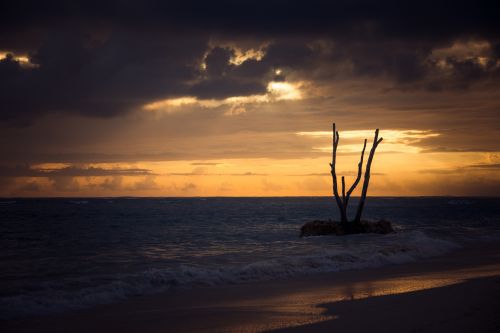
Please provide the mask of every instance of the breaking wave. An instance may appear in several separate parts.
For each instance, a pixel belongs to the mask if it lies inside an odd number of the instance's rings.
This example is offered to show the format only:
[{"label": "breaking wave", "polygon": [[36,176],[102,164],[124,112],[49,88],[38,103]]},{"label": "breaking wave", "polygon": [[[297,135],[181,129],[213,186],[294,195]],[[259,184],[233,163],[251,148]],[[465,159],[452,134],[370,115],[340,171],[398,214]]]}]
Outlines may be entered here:
[{"label": "breaking wave", "polygon": [[[108,303],[134,296],[165,292],[181,288],[189,288],[205,286],[244,283],[325,272],[332,272],[357,269],[409,262],[423,258],[447,253],[459,247],[457,243],[428,236],[422,231],[403,231],[396,234],[384,235],[382,243],[361,241],[365,235],[352,235],[348,245],[333,249],[326,249],[319,253],[307,255],[286,256],[239,265],[207,267],[184,265],[164,269],[154,268],[139,273],[110,275],[65,281],[64,285],[55,283],[46,284],[41,290],[0,298],[0,319],[9,319],[37,315],[51,314],[89,307],[94,305]],[[76,288],[68,288],[67,284],[81,286]]]}]

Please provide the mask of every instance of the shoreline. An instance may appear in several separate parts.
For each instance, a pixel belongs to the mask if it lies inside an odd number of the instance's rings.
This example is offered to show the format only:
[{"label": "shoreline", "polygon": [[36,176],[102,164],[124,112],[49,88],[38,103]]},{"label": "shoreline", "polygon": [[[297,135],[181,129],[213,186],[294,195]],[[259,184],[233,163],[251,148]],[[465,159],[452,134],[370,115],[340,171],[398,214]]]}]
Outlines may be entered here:
[{"label": "shoreline", "polygon": [[[1,321],[2,332],[108,332],[112,331],[129,332],[259,332],[276,330],[280,332],[322,332],[336,329],[353,332],[366,330],[390,332],[413,331],[443,331],[452,330],[462,332],[500,330],[500,319],[496,318],[496,310],[500,304],[500,242],[472,245],[443,256],[427,258],[415,262],[371,268],[310,275],[298,277],[236,285],[205,287],[162,294],[139,296],[117,303],[102,305],[76,312],[33,318]],[[382,326],[373,327],[382,322]]]}]

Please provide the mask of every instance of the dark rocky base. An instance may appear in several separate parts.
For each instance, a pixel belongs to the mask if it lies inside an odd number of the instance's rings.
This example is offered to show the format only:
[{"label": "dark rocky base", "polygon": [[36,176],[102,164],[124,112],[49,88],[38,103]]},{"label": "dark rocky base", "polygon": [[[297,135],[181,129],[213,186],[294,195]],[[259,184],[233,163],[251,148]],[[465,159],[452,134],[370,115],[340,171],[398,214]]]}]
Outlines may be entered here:
[{"label": "dark rocky base", "polygon": [[362,221],[358,223],[350,222],[342,225],[340,222],[314,220],[316,221],[308,222],[301,227],[300,237],[307,236],[332,235],[343,235],[354,234],[369,233],[386,234],[395,232],[390,221],[380,220],[376,222]]}]

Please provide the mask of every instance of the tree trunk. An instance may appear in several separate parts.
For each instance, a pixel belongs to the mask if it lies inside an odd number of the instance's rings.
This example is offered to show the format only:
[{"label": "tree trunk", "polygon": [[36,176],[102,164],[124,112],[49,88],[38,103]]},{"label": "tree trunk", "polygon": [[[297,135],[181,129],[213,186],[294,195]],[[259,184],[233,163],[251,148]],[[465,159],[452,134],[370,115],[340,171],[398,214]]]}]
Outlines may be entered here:
[{"label": "tree trunk", "polygon": [[[383,139],[383,138],[378,139],[379,129],[376,129],[373,144],[369,156],[367,163],[362,191],[359,202],[357,211],[356,216],[353,222],[358,223],[361,221],[362,212],[364,207],[365,202],[370,178],[371,166],[376,149],[378,145]],[[365,143],[366,146],[366,140]]]},{"label": "tree trunk", "polygon": [[339,209],[340,216],[340,220],[342,224],[348,223],[346,212],[344,205],[339,195],[338,189],[338,185],[336,171],[336,154],[339,141],[339,135],[337,130],[336,132],[336,126],[333,122],[333,141],[332,158],[332,162],[330,163],[331,171],[333,186],[333,193],[335,197],[336,202]]},{"label": "tree trunk", "polygon": [[342,195],[343,213],[343,217],[344,215],[347,223],[348,221],[347,214],[347,210],[345,186],[345,177],[343,176],[341,177],[342,191]]}]

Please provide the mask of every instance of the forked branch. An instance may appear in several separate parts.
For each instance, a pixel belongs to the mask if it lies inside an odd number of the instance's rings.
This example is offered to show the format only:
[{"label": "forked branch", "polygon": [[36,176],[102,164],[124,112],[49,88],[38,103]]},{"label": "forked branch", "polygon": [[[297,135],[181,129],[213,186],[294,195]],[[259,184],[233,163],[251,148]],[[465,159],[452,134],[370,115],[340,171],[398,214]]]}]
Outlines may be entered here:
[{"label": "forked branch", "polygon": [[[346,192],[345,177],[342,175],[341,182],[342,197],[339,196],[338,183],[336,171],[336,157],[339,140],[339,134],[336,130],[336,126],[333,122],[332,149],[332,161],[330,163],[333,187],[333,193],[340,213],[341,223],[348,223],[347,214],[347,209],[350,197],[360,181],[362,174],[363,163],[365,150],[366,150],[367,140],[365,139],[358,166],[357,176],[354,182]],[[370,177],[371,166],[375,152],[377,147],[383,139],[378,137],[379,129],[376,129],[373,143],[367,163],[362,191],[357,211],[356,216],[353,222],[360,222],[361,216],[363,210],[368,188]]]},{"label": "forked branch", "polygon": [[361,154],[360,161],[358,164],[358,170],[357,177],[352,185],[348,191],[346,195],[345,204],[346,210],[348,205],[349,199],[352,193],[359,183],[360,180],[362,175],[362,170],[364,155],[366,147],[367,141],[367,139],[364,140],[364,145]]}]

